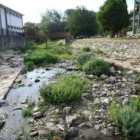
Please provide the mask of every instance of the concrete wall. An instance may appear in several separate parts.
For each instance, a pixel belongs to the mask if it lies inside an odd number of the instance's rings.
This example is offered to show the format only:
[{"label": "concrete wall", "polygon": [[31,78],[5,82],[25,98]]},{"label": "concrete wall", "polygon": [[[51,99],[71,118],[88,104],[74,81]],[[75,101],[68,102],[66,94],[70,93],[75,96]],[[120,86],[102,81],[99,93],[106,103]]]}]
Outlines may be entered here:
[{"label": "concrete wall", "polygon": [[26,41],[25,37],[18,36],[20,37],[16,36],[0,36],[0,50],[4,50],[9,49],[16,47],[22,47],[26,45]]}]

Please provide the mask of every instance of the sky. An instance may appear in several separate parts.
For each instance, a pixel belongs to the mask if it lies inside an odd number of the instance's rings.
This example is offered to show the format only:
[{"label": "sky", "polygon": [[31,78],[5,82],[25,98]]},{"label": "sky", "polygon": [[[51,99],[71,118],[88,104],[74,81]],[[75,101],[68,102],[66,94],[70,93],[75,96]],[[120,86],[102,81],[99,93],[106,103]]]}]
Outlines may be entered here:
[{"label": "sky", "polygon": [[[55,9],[60,11],[63,12],[67,9],[72,8],[74,8],[78,6],[85,6],[87,9],[92,10],[96,12],[99,10],[100,6],[102,6],[104,4],[105,0],[0,0],[0,3],[10,8],[23,14],[25,16],[23,17],[24,23],[30,21],[30,22],[34,22],[39,23],[41,19],[41,14],[45,12],[48,9]],[[127,0],[128,8],[129,11],[133,9],[134,5],[134,0]]]}]

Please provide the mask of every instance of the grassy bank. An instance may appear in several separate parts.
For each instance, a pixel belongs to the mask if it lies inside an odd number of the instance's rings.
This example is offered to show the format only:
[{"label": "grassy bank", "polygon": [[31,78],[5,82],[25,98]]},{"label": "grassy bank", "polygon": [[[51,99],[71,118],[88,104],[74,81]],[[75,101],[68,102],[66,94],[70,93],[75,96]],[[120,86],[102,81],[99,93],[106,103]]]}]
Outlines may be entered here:
[{"label": "grassy bank", "polygon": [[24,63],[26,67],[30,70],[38,66],[46,65],[47,64],[51,64],[49,63],[53,64],[58,62],[62,60],[63,59],[73,59],[76,57],[72,55],[72,48],[68,45],[63,45],[63,44],[56,41],[49,41],[47,47],[44,43],[40,44],[32,44],[22,47],[14,49],[14,51],[19,51],[19,53],[27,53],[29,54],[24,57]]}]

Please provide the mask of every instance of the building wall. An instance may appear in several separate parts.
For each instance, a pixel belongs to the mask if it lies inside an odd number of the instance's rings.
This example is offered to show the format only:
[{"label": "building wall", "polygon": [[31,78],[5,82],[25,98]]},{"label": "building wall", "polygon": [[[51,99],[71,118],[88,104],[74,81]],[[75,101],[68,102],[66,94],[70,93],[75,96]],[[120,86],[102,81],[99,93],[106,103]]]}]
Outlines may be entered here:
[{"label": "building wall", "polygon": [[1,7],[0,8],[0,16],[1,18],[0,23],[1,21],[0,25],[2,26],[2,29],[6,30],[8,29],[9,31],[13,31],[21,33],[23,33],[23,20],[22,15],[17,12],[13,11],[12,10]]},{"label": "building wall", "polygon": [[6,29],[6,23],[5,12],[4,8],[0,8],[1,18],[1,24],[3,29]]},{"label": "building wall", "polygon": [[14,12],[8,10],[7,13],[7,19],[8,29],[12,31],[21,32],[23,32],[23,27],[22,16]]},{"label": "building wall", "polygon": [[14,48],[18,47],[22,47],[26,45],[26,41],[25,37],[11,36],[0,36],[0,51],[3,50]]}]

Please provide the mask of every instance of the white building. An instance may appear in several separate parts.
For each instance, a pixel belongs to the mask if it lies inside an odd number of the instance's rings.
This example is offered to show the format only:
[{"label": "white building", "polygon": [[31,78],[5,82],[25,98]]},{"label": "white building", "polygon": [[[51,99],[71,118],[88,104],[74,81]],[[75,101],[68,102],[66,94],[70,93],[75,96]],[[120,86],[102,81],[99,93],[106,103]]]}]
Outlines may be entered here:
[{"label": "white building", "polygon": [[9,36],[18,36],[23,34],[23,14],[20,13],[5,6],[1,4],[0,5],[0,35]]}]

